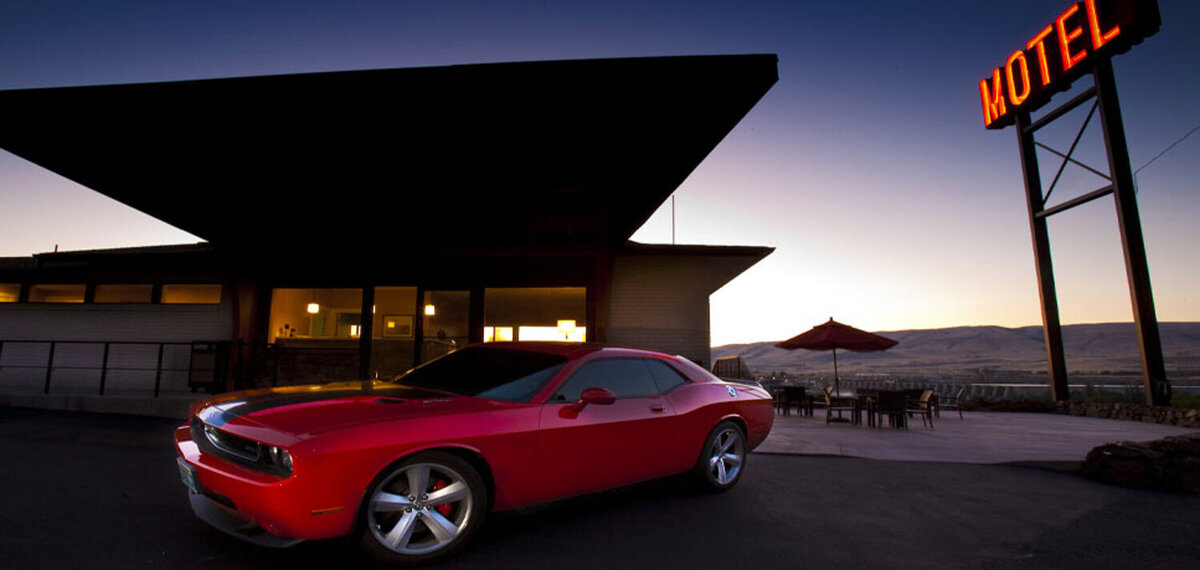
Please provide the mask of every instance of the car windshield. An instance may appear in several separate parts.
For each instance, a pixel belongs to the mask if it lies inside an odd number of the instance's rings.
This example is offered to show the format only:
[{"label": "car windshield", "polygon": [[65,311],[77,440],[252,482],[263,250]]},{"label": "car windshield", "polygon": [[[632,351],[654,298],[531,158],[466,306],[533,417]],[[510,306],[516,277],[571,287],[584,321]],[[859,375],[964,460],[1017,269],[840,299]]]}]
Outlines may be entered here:
[{"label": "car windshield", "polygon": [[514,402],[529,402],[568,360],[563,356],[531,351],[502,348],[476,347],[466,347],[418,367],[395,379],[394,382],[401,385],[432,389],[463,395]]}]

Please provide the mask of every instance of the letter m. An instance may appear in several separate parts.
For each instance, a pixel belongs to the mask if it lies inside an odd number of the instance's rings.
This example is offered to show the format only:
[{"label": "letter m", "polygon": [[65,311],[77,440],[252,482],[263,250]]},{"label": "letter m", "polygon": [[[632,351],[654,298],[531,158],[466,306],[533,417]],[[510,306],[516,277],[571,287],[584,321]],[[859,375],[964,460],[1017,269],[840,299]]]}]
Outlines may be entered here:
[{"label": "letter m", "polygon": [[982,102],[985,126],[986,127],[990,126],[994,121],[1006,113],[1006,106],[1004,96],[1004,90],[1002,84],[1002,76],[1000,68],[996,68],[992,75],[990,89],[988,79],[984,79],[979,82],[979,86]]}]

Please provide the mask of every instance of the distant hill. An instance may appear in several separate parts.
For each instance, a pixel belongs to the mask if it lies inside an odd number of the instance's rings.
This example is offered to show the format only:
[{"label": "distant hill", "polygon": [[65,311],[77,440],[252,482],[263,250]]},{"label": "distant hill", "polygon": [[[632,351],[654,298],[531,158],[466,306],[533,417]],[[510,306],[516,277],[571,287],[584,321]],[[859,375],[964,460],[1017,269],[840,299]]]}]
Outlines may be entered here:
[{"label": "distant hill", "polygon": [[[978,326],[920,330],[882,331],[877,333],[900,342],[888,351],[863,353],[838,350],[838,363],[840,375],[859,374],[906,376],[944,375],[996,379],[1008,376],[1046,374],[1046,360],[1043,330],[1040,326],[1013,328]],[[1067,325],[1063,327],[1064,346],[1068,371],[1105,375],[1140,375],[1140,362],[1133,323]],[[824,374],[832,371],[832,357],[830,351],[787,350],[774,348],[775,341],[718,346],[712,349],[712,358],[739,354],[755,374],[767,374],[773,371],[786,371],[791,374]],[[1200,322],[1159,323],[1169,378],[1200,377]]]}]

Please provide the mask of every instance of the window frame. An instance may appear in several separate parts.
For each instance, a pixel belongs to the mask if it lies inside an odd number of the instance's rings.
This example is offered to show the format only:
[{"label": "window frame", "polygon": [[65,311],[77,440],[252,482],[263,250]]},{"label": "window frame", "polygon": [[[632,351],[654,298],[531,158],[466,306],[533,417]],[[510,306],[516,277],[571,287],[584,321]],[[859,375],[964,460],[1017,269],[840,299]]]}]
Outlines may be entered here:
[{"label": "window frame", "polygon": [[[226,291],[227,287],[222,283],[216,283],[210,282],[204,283],[190,282],[186,283],[177,282],[173,283],[162,283],[159,288],[160,292],[156,304],[164,305],[207,306],[212,306],[224,304]],[[172,287],[217,287],[217,302],[189,302],[167,301],[168,289]]]},{"label": "window frame", "polygon": [[[92,286],[91,304],[112,305],[129,304],[133,305],[154,304],[154,295],[155,285],[152,283],[97,283]],[[109,287],[128,287],[149,288],[145,301],[129,301],[125,300],[117,301],[110,301],[100,300],[100,293],[102,289]]]},{"label": "window frame", "polygon": [[[80,282],[38,282],[29,284],[29,291],[26,296],[26,303],[42,305],[75,305],[86,304],[88,300],[88,284]],[[34,300],[33,297],[38,288],[45,286],[59,286],[82,287],[82,292],[78,300]]]}]

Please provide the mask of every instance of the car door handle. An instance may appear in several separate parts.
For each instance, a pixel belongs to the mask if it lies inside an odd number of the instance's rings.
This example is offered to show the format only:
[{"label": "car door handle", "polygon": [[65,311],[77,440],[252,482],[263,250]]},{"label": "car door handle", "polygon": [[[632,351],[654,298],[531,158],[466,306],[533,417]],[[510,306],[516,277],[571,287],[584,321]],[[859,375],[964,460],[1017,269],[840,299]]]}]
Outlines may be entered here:
[{"label": "car door handle", "polygon": [[650,406],[650,411],[655,412],[661,412],[665,411],[665,406],[661,404],[654,404]]}]

